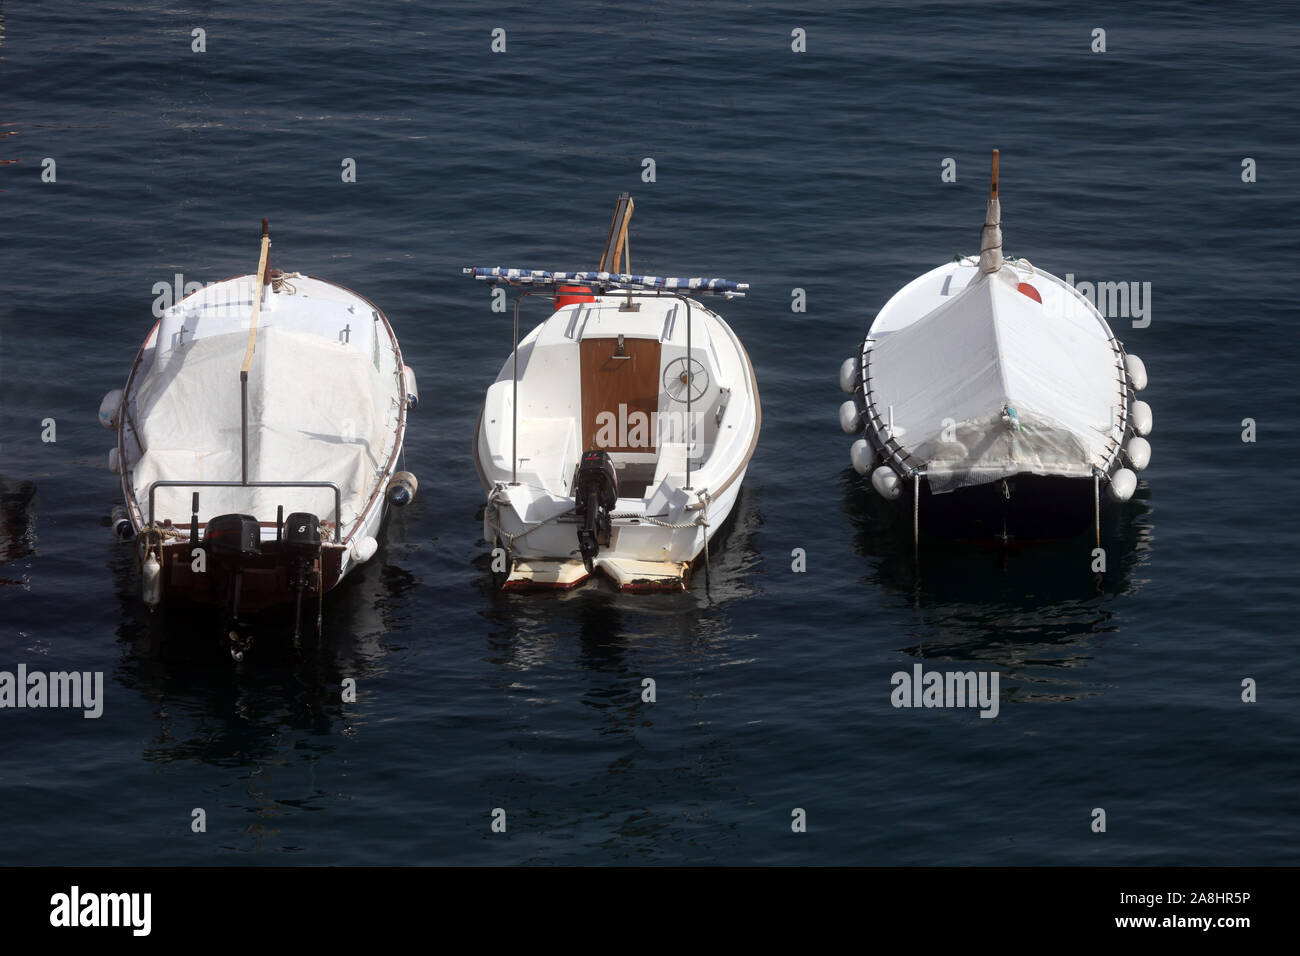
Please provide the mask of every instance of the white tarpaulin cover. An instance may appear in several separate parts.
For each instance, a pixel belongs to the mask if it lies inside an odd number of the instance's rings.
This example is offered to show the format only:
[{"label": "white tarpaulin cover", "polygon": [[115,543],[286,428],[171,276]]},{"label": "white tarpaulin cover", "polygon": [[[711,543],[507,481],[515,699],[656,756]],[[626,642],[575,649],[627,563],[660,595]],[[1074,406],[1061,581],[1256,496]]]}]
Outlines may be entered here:
[{"label": "white tarpaulin cover", "polygon": [[[1116,353],[1099,321],[1081,301],[1049,310],[1018,290],[1015,270],[1007,268],[977,277],[958,294],[917,321],[884,337],[869,351],[869,401],[883,422],[892,404],[895,434],[914,462],[919,458],[932,491],[939,493],[1024,473],[1084,477],[1106,463],[1113,409],[1121,399]],[[1016,409],[1021,429],[1015,429],[1002,421],[1004,404]]]},{"label": "white tarpaulin cover", "polygon": [[[282,481],[333,481],[341,487],[344,530],[364,509],[382,473],[392,443],[397,414],[395,381],[385,381],[367,355],[332,339],[282,326],[259,329],[248,385],[248,479]],[[239,375],[249,335],[243,330],[199,339],[179,348],[161,350],[136,392],[135,415],[144,452],[132,473],[136,496],[147,521],[149,484],[158,479],[239,481],[241,477],[241,393]],[[232,488],[159,488],[156,497],[156,517],[187,525],[192,490],[201,494],[200,521],[221,513],[248,513],[263,521],[275,521],[276,505],[284,504],[286,514],[299,510],[313,512],[324,521],[335,521],[333,493],[330,489]]]}]

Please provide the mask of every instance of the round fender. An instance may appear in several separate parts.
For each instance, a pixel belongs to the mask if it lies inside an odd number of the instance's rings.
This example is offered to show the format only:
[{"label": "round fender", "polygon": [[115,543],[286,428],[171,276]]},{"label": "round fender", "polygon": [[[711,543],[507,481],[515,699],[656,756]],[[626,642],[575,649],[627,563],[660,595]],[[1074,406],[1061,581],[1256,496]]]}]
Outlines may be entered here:
[{"label": "round fender", "polygon": [[1136,490],[1137,478],[1134,472],[1126,468],[1121,468],[1112,475],[1108,489],[1108,493],[1111,499],[1118,502],[1128,501]]},{"label": "round fender", "polygon": [[896,500],[902,494],[902,483],[896,472],[890,466],[880,466],[872,472],[871,480],[873,488],[883,497],[887,500]]},{"label": "round fender", "polygon": [[847,394],[854,394],[858,383],[858,359],[855,357],[844,360],[840,368],[839,377],[840,389]]},{"label": "round fender", "polygon": [[1134,431],[1139,435],[1144,437],[1149,435],[1152,430],[1153,424],[1152,410],[1149,404],[1144,401],[1139,400],[1134,402],[1130,410]]}]

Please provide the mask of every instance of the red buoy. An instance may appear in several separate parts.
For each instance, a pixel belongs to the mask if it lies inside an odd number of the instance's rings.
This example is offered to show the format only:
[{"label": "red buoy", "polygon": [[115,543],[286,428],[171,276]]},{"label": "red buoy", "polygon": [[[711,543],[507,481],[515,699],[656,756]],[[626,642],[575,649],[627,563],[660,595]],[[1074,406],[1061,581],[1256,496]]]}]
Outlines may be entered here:
[{"label": "red buoy", "polygon": [[557,287],[554,299],[556,311],[572,304],[594,302],[595,298],[590,287],[574,285],[565,285]]},{"label": "red buoy", "polygon": [[1021,282],[1017,287],[1017,291],[1032,299],[1042,305],[1041,296],[1036,288],[1030,284]]}]

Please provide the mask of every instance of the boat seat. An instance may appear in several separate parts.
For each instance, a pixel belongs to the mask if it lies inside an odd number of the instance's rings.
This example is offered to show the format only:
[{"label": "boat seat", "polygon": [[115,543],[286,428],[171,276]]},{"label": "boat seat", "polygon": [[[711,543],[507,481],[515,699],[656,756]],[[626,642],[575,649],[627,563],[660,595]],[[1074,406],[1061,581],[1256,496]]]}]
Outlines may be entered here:
[{"label": "boat seat", "polygon": [[680,476],[683,482],[686,469],[686,444],[681,442],[667,442],[660,443],[653,482],[656,486],[670,476]]},{"label": "boat seat", "polygon": [[[659,445],[658,458],[654,476],[649,486],[653,491],[645,512],[652,515],[663,514],[674,508],[680,508],[690,496],[680,488],[685,482],[687,444],[679,442],[663,442]],[[698,463],[696,459],[692,459],[692,468],[696,467]]]},{"label": "boat seat", "polygon": [[652,484],[656,471],[656,464],[653,460],[641,461],[619,462],[618,457],[612,455],[619,484],[619,497],[631,499],[643,498],[647,490]]},{"label": "boat seat", "polygon": [[578,457],[575,420],[568,417],[545,418],[535,417],[521,417],[518,424],[519,443],[518,464],[519,472],[534,474],[543,484],[568,476],[565,472],[566,463]]}]

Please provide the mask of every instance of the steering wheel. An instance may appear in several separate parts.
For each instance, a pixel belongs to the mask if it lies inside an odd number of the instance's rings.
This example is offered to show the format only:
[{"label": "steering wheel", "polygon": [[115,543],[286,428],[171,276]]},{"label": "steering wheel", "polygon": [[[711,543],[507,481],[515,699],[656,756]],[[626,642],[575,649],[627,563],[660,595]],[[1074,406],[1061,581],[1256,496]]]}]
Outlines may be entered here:
[{"label": "steering wheel", "polygon": [[689,391],[689,401],[694,402],[702,398],[709,386],[709,378],[705,366],[694,358],[680,357],[669,363],[665,369],[663,382],[666,393],[676,402],[687,403]]}]

